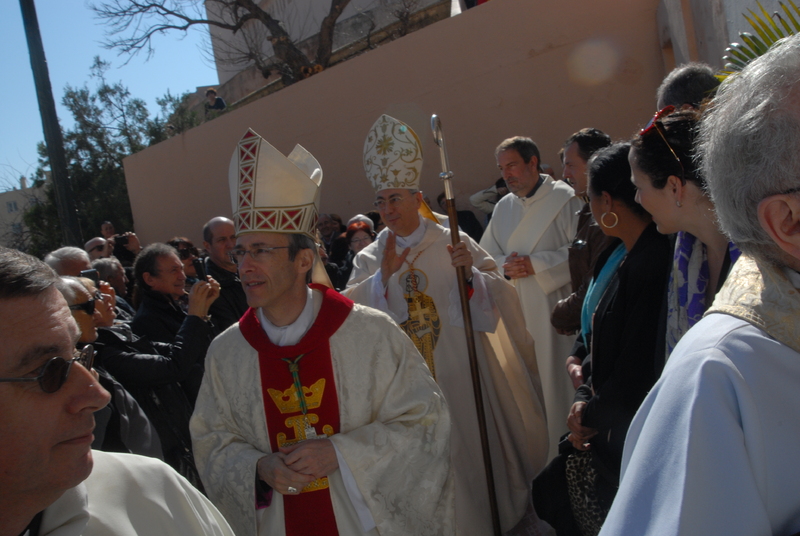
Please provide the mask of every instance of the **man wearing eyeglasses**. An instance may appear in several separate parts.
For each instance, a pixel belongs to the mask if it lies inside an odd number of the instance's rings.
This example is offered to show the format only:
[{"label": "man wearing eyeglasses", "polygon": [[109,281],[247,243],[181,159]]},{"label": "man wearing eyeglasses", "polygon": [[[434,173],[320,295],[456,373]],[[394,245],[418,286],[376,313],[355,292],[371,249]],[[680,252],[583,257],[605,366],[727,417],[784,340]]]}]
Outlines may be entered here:
[{"label": "man wearing eyeglasses", "polygon": [[209,501],[163,463],[145,457],[92,451],[94,412],[108,404],[109,395],[99,384],[91,368],[91,352],[74,355],[80,332],[63,297],[55,286],[57,275],[41,261],[14,250],[0,248],[0,362],[0,501],[0,532],[1,536],[64,534],[98,535],[175,534],[232,534],[225,521]]},{"label": "man wearing eyeglasses", "polygon": [[444,399],[413,345],[384,314],[356,304],[317,282],[326,274],[317,257],[314,239],[322,169],[312,155],[298,145],[287,158],[250,129],[237,146],[229,169],[237,242],[231,256],[238,268],[250,308],[240,321],[215,339],[208,352],[205,375],[190,426],[196,462],[207,493],[241,535],[300,536],[313,534],[349,536],[368,535],[453,534],[452,474],[448,460],[450,419]]},{"label": "man wearing eyeglasses", "polygon": [[247,309],[247,301],[238,275],[237,266],[231,262],[230,253],[234,247],[236,238],[233,221],[224,217],[215,217],[205,224],[203,231],[203,245],[208,253],[208,257],[205,263],[207,273],[220,284],[220,296],[210,307],[209,314],[213,317],[216,333],[220,333],[239,320]]},{"label": "man wearing eyeglasses", "polygon": [[[385,115],[378,119],[366,138],[364,160],[365,172],[375,192],[375,205],[388,229],[354,257],[352,275],[344,294],[352,300],[388,313],[415,344],[448,400],[453,423],[451,459],[455,473],[456,519],[458,534],[479,535],[492,533],[492,522],[483,463],[481,441],[455,266],[465,268],[470,294],[470,304],[476,349],[486,404],[487,429],[502,531],[513,529],[526,512],[530,479],[543,467],[547,452],[547,435],[532,340],[525,330],[519,303],[513,288],[501,276],[493,259],[463,232],[459,245],[452,247],[450,231],[422,214],[430,214],[418,188],[422,166],[421,146],[415,133],[407,124]],[[533,363],[532,375],[526,369],[525,357]]]}]

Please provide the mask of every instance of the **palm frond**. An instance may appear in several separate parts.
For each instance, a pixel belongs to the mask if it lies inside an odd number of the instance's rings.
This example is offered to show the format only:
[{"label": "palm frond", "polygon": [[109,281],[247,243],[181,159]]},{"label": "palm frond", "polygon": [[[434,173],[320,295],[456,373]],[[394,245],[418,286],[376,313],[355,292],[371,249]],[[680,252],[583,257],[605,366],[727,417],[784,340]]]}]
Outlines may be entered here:
[{"label": "palm frond", "polygon": [[[793,29],[794,30],[789,33],[793,34],[800,31],[800,25],[792,12],[786,4],[785,5],[782,1],[778,3],[784,11],[786,18],[788,18],[792,25]],[[800,16],[800,9],[796,6],[792,0],[788,0],[794,9],[796,13]]]},{"label": "palm frond", "polygon": [[722,81],[729,76],[741,70],[751,61],[764,54],[780,39],[800,33],[800,9],[794,0],[779,0],[779,4],[783,13],[775,12],[771,15],[758,0],[756,11],[750,9],[742,15],[752,28],[753,32],[739,32],[742,43],[730,43],[723,56],[724,67],[716,76]]}]

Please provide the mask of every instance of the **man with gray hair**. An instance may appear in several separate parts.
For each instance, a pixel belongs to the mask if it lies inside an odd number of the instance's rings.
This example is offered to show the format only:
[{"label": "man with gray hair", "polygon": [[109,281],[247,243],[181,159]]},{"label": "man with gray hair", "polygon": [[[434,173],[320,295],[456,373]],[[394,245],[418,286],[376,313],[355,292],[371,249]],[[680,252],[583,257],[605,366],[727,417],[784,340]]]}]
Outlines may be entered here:
[{"label": "man with gray hair", "polygon": [[60,248],[49,253],[44,257],[44,262],[54,270],[58,275],[67,276],[80,276],[80,272],[91,269],[89,254],[80,248],[67,246]]},{"label": "man with gray hair", "polygon": [[209,310],[217,335],[239,320],[247,309],[247,300],[240,281],[237,266],[230,260],[230,252],[234,249],[236,239],[233,221],[225,217],[214,217],[203,226],[203,244],[208,254],[205,264],[206,273],[220,284],[220,296],[211,306]]},{"label": "man with gray hair", "polygon": [[106,282],[113,288],[116,295],[115,300],[117,312],[117,318],[126,321],[131,321],[136,312],[126,299],[128,293],[127,289],[128,279],[125,270],[120,262],[117,258],[112,256],[107,258],[102,258],[94,260],[91,265],[93,269],[97,270],[99,279]]},{"label": "man with gray hair", "polygon": [[643,403],[628,431],[623,459],[620,489],[600,535],[769,534],[790,535],[800,532],[800,464],[794,463],[799,439],[800,406],[794,400],[800,383],[800,162],[797,150],[800,134],[800,35],[782,41],[723,84],[700,130],[699,152],[711,197],[715,203],[720,227],[743,252],[705,317],[684,336],[674,350],[660,380]]}]

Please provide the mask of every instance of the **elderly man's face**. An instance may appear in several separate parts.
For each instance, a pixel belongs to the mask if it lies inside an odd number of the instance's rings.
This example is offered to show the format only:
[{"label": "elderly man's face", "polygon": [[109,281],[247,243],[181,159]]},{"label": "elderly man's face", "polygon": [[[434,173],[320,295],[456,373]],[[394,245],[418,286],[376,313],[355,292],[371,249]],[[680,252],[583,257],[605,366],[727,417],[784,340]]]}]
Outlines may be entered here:
[{"label": "elderly man's face", "polygon": [[185,285],[186,277],[183,270],[183,265],[177,255],[171,253],[168,255],[163,255],[158,257],[156,261],[156,273],[152,274],[146,271],[144,275],[145,283],[154,291],[169,295],[174,299],[178,299],[185,294]]},{"label": "elderly man's face", "polygon": [[321,234],[325,239],[330,239],[333,235],[338,229],[338,225],[327,215],[321,215],[318,220],[317,227]]},{"label": "elderly man's face", "polygon": [[127,294],[127,286],[128,280],[124,269],[118,261],[110,277],[108,277],[108,282],[114,289],[117,295],[124,298]]},{"label": "elderly man's face", "polygon": [[217,222],[210,227],[212,238],[211,242],[204,242],[204,246],[208,253],[211,260],[218,266],[231,272],[236,272],[236,265],[231,262],[229,254],[235,246],[236,242],[236,234],[234,226],[230,221],[223,221]]},{"label": "elderly man's face", "polygon": [[378,192],[375,203],[379,211],[382,220],[391,231],[399,236],[404,237],[409,235],[416,230],[419,225],[419,211],[422,201],[422,196],[419,192],[412,194],[407,189],[385,189]]},{"label": "elderly man's face", "polygon": [[[91,444],[93,440],[94,412],[107,404],[110,397],[91,373],[74,362],[63,386],[54,393],[45,393],[36,382],[14,383],[0,383],[0,458],[2,465],[0,472],[0,490],[11,490],[21,498],[33,500],[50,498],[51,502],[64,491],[75,486],[88,476],[92,468]],[[57,355],[71,360],[79,332],[62,295],[54,286],[38,296],[3,300],[0,309],[0,378],[36,377],[46,362]]]},{"label": "elderly man's face", "polygon": [[[76,289],[76,294],[74,302],[69,304],[74,307],[71,311],[74,319],[78,325],[80,332],[79,342],[84,343],[91,343],[95,341],[98,335],[97,328],[100,324],[102,319],[102,297],[95,287],[93,283],[86,283],[82,279],[81,281],[85,288],[80,289]],[[91,314],[79,306],[88,304],[93,303],[93,310]]]}]

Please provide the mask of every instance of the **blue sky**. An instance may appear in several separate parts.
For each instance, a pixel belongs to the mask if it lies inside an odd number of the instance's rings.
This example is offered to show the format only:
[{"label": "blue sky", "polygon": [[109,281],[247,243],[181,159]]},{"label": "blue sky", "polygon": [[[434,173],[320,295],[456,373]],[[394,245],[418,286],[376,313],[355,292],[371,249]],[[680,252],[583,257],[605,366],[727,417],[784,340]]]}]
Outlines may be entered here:
[{"label": "blue sky", "polygon": [[[118,56],[116,51],[103,48],[105,27],[100,25],[86,3],[81,0],[35,0],[38,19],[59,119],[66,129],[73,125],[70,115],[60,102],[66,86],[80,87],[89,82],[89,70],[94,56],[98,55],[113,66],[105,75],[110,82],[121,81],[134,96],[145,100],[152,115],[160,111],[154,100],[169,91],[174,94],[195,90],[196,86],[216,85],[218,81],[216,71],[201,50],[208,33],[204,28],[189,32],[183,40],[180,33],[157,37],[154,42],[155,53],[147,62],[145,55],[139,55],[123,65],[127,58]],[[3,102],[0,123],[0,192],[16,186],[20,175],[31,175],[37,166],[36,144],[44,139],[19,3],[10,0],[0,20],[0,70],[2,74]]]}]

